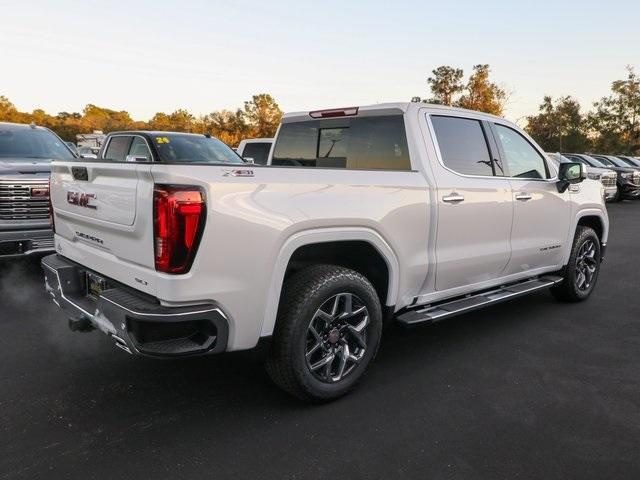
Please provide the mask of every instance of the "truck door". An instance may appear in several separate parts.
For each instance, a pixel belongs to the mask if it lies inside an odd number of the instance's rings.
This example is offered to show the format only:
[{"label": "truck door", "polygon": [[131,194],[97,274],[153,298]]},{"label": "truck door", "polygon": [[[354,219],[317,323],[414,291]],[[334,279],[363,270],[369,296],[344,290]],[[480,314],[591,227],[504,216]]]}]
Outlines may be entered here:
[{"label": "truck door", "polygon": [[510,237],[513,214],[513,206],[510,183],[504,176],[490,128],[486,122],[470,117],[446,114],[428,115],[430,130],[438,157],[438,162],[431,162],[437,185],[437,203],[438,207],[436,245],[436,290],[440,291],[467,286],[501,277],[510,257]]},{"label": "truck door", "polygon": [[511,258],[504,274],[508,275],[557,265],[562,262],[563,250],[568,240],[571,213],[570,188],[563,193],[559,193],[556,186],[555,171],[550,168],[543,153],[537,149],[529,139],[511,127],[493,122],[492,128],[506,169],[508,173],[514,202],[514,217],[511,238]]}]

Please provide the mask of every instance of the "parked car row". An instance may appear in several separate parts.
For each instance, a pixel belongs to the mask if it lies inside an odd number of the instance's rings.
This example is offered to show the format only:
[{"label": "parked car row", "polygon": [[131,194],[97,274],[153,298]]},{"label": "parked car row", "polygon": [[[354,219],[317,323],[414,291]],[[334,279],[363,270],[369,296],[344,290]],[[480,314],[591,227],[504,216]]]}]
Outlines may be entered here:
[{"label": "parked car row", "polygon": [[594,175],[600,175],[600,179],[605,187],[611,187],[611,173],[615,174],[615,193],[607,199],[613,201],[618,202],[624,199],[636,199],[640,198],[640,158],[625,156],[618,156],[594,154],[587,154],[565,153],[562,155],[569,161],[577,161],[588,167],[589,171],[593,172]]}]

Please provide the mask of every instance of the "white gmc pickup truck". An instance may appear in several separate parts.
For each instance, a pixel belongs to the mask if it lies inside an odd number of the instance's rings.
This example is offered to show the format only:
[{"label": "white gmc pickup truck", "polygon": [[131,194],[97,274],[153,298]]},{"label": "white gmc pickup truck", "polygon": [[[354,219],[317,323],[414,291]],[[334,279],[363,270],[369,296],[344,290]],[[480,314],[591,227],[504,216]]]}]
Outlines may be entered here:
[{"label": "white gmc pickup truck", "polygon": [[277,384],[300,399],[326,401],[344,394],[361,378],[377,353],[384,319],[410,325],[432,322],[549,287],[559,300],[584,301],[594,289],[610,228],[601,183],[589,179],[581,163],[564,163],[555,168],[536,143],[512,123],[487,114],[418,103],[399,103],[287,114],[282,120],[267,166],[247,165],[222,142],[208,136],[160,132],[123,132],[109,134],[97,159],[53,163],[51,181],[56,253],[43,259],[46,287],[55,303],[71,312],[70,326],[74,330],[102,329],[124,351],[158,358],[250,349],[267,340],[267,371]]}]

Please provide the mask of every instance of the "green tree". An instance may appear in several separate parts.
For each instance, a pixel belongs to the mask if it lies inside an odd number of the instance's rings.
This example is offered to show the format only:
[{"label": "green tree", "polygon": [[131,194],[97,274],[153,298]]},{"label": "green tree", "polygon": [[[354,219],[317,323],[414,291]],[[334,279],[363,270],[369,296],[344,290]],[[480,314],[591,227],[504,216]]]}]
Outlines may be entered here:
[{"label": "green tree", "polygon": [[426,79],[429,85],[433,96],[427,103],[441,104],[451,106],[454,102],[454,97],[464,89],[462,81],[464,73],[462,69],[442,65],[432,71],[433,76]]},{"label": "green tree", "polygon": [[623,80],[616,80],[611,85],[612,94],[594,103],[595,111],[589,115],[589,124],[594,134],[596,150],[603,153],[640,155],[640,79],[631,66],[627,66],[627,78]]},{"label": "green tree", "polygon": [[499,116],[503,115],[504,106],[508,97],[505,90],[489,80],[490,68],[488,64],[478,64],[473,67],[473,72],[470,77],[465,88],[465,92],[454,104],[459,107],[483,112]]},{"label": "green tree", "polygon": [[579,102],[571,96],[560,97],[555,103],[551,96],[545,96],[542,103],[539,107],[539,114],[527,117],[527,131],[539,144],[546,151],[555,152],[559,151],[574,152],[582,152],[590,150],[590,145],[585,118],[582,114]]}]

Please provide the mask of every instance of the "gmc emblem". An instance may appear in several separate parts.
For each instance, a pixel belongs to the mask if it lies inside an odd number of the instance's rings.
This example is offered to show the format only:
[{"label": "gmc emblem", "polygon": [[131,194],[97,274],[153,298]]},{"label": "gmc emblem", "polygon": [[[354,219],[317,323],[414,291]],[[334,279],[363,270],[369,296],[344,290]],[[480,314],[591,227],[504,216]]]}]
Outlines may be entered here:
[{"label": "gmc emblem", "polygon": [[30,193],[31,197],[38,198],[47,197],[49,194],[49,189],[45,187],[32,187],[30,191]]},{"label": "gmc emblem", "polygon": [[86,208],[93,209],[97,209],[97,206],[90,204],[90,201],[96,199],[96,195],[89,193],[81,193],[69,191],[67,193],[67,202],[70,204],[75,205]]}]

